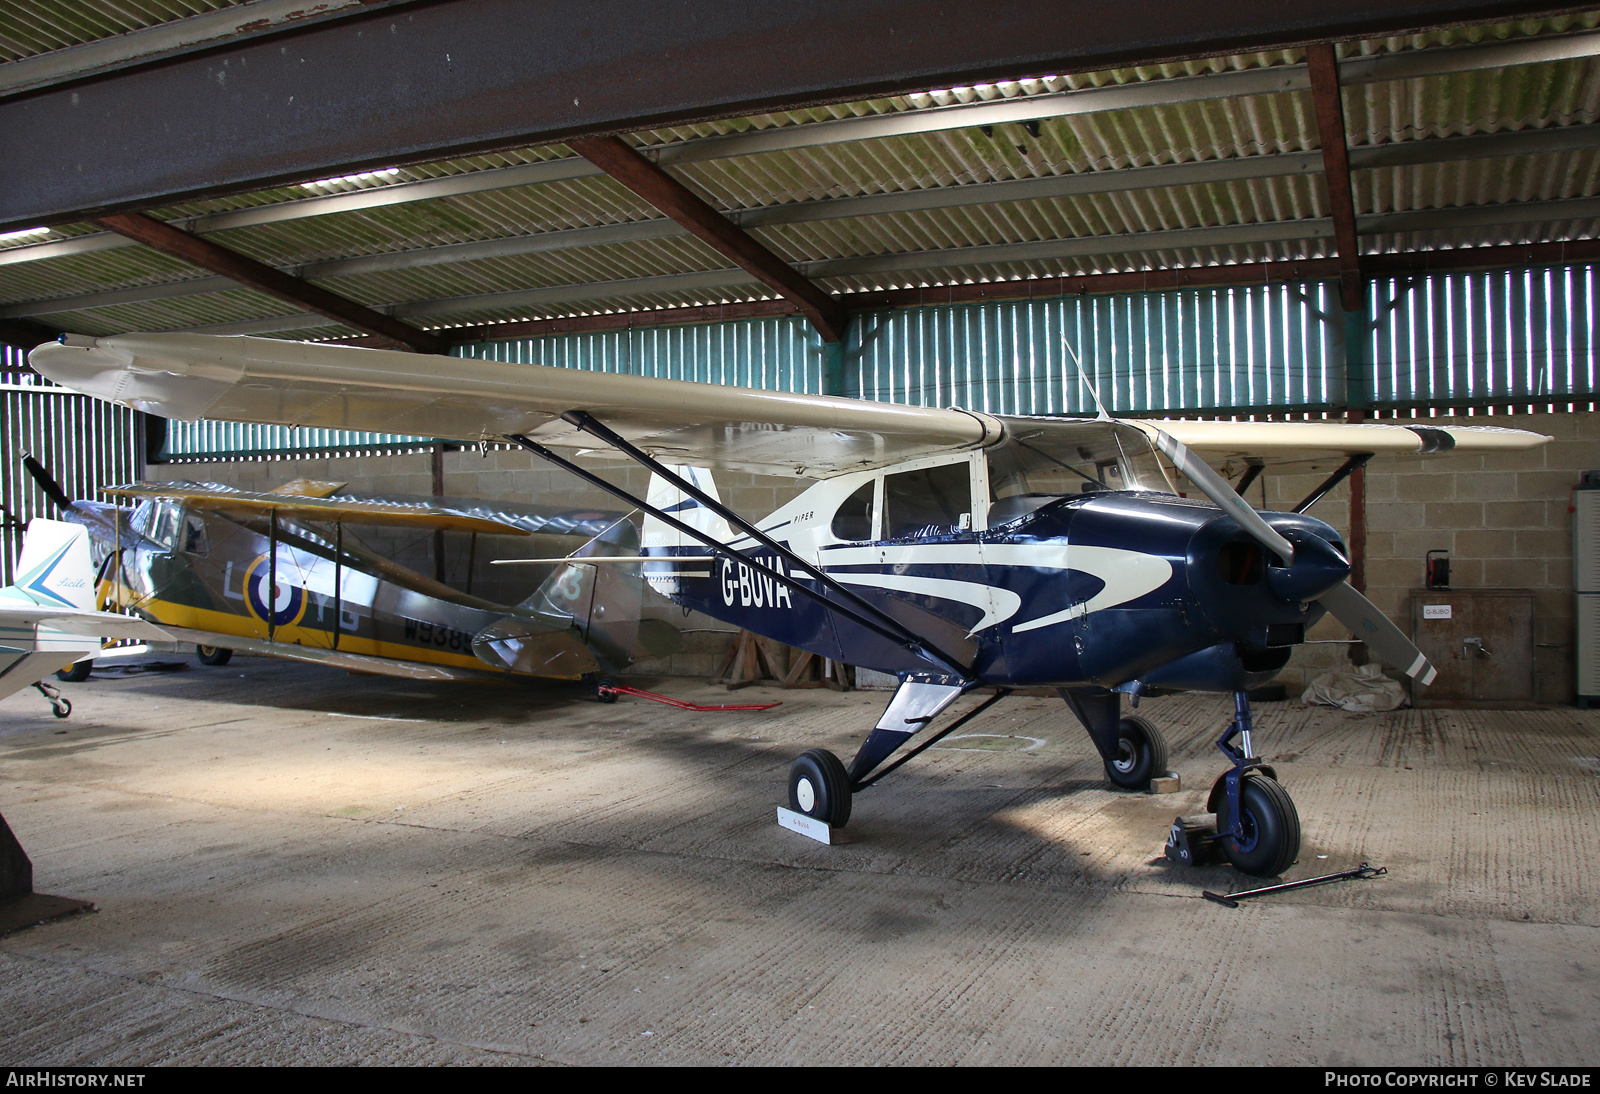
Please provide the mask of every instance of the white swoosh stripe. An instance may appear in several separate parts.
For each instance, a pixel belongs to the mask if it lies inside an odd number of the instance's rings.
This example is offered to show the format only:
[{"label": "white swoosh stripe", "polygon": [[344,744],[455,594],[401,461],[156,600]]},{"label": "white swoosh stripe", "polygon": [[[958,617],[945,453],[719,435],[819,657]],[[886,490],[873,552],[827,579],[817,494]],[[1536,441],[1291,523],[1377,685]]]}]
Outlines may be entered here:
[{"label": "white swoosh stripe", "polygon": [[829,575],[842,583],[888,589],[951,600],[971,605],[983,611],[985,615],[968,631],[969,635],[1012,617],[1021,606],[1021,598],[1015,593],[979,583],[889,574],[840,573]]},{"label": "white swoosh stripe", "polygon": [[1172,565],[1168,560],[1134,551],[1092,546],[1071,546],[1071,568],[1102,578],[1106,585],[1099,592],[1088,600],[1047,616],[1040,617],[1015,627],[1012,633],[1021,633],[1077,618],[1095,611],[1125,603],[1147,594],[1162,586],[1172,576]]}]

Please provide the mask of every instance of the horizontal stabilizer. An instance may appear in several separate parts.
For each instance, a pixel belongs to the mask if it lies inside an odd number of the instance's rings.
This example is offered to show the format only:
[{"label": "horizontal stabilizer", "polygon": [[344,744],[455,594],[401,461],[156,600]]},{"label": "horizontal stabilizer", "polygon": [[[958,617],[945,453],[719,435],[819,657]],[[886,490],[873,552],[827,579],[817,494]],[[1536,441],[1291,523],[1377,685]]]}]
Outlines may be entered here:
[{"label": "horizontal stabilizer", "polygon": [[160,627],[143,619],[118,613],[98,611],[69,611],[54,609],[19,607],[0,602],[0,626],[32,625],[45,627],[68,634],[93,638],[118,639],[135,639],[147,641],[170,641],[171,637]]}]

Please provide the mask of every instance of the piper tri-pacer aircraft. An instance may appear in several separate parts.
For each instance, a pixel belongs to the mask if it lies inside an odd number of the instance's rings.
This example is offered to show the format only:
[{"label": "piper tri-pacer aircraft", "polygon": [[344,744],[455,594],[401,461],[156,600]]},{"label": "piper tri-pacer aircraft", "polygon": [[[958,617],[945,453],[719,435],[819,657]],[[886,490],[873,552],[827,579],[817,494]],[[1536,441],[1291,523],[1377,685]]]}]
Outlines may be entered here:
[{"label": "piper tri-pacer aircraft", "polygon": [[[1011,417],[545,367],[243,337],[140,333],[98,339],[69,335],[32,351],[32,366],[57,383],[154,414],[514,442],[644,511],[645,577],[676,602],[813,653],[898,675],[900,686],[849,767],[821,748],[803,753],[789,771],[789,806],[831,826],[847,822],[855,795],[1019,686],[1055,686],[1087,730],[1114,785],[1139,789],[1167,770],[1167,746],[1151,721],[1122,711],[1123,697],[1185,689],[1233,693],[1236,715],[1217,743],[1230,762],[1209,796],[1224,854],[1240,871],[1279,874],[1297,857],[1301,825],[1292,801],[1254,749],[1248,691],[1271,680],[1315,621],[1330,611],[1388,663],[1425,685],[1435,671],[1402,633],[1345,580],[1351,567],[1338,532],[1303,511],[1372,455],[1509,451],[1549,440],[1521,430],[1427,426],[1088,420]],[[1199,454],[1219,462],[1342,461],[1294,512],[1258,513]],[[819,480],[778,511],[751,521],[721,503],[713,479],[719,468]],[[576,448],[628,458],[654,475],[642,499],[560,453]],[[965,693],[988,686],[996,693],[888,766],[884,763]],[[1187,478],[1208,500],[1182,497],[1170,472]]]},{"label": "piper tri-pacer aircraft", "polygon": [[[105,555],[100,584],[101,601],[160,623],[168,640],[196,643],[202,663],[225,664],[235,649],[411,679],[483,680],[486,674],[571,678],[610,676],[639,656],[661,656],[675,646],[676,632],[662,620],[641,620],[643,583],[638,575],[581,562],[589,554],[637,556],[638,530],[622,513],[540,511],[530,506],[452,498],[331,496],[344,484],[296,480],[268,493],[251,493],[216,484],[175,482],[113,487],[105,493],[135,501],[132,507],[70,499],[31,456],[24,465],[68,521],[88,527]],[[464,532],[477,535],[577,537],[580,544],[527,599],[516,605],[498,603],[440,582],[386,557],[345,528],[349,524],[366,532]]]},{"label": "piper tri-pacer aircraft", "polygon": [[43,677],[101,651],[103,638],[169,641],[169,634],[142,619],[96,609],[95,580],[86,530],[68,523],[36,518],[28,522],[15,583],[0,590],[0,699],[32,685],[45,695],[58,718],[70,715],[71,703],[42,682]]}]

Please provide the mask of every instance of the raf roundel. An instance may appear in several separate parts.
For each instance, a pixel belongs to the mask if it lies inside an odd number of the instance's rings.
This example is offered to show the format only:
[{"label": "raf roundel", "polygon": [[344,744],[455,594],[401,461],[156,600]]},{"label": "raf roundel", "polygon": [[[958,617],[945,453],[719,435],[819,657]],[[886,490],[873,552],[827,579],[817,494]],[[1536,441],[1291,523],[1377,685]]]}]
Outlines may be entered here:
[{"label": "raf roundel", "polygon": [[[253,616],[276,627],[290,626],[298,623],[304,614],[306,605],[305,590],[290,584],[278,574],[275,588],[268,589],[273,583],[269,556],[261,555],[251,565],[245,577],[246,602]],[[269,599],[271,605],[269,618]]]}]

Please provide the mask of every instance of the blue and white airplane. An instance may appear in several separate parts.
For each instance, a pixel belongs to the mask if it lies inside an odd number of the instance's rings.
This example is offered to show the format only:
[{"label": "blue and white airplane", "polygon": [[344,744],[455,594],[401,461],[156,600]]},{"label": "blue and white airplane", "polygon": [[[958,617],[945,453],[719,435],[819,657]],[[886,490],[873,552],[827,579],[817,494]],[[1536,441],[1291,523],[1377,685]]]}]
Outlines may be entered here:
[{"label": "blue and white airplane", "polygon": [[[789,807],[818,821],[843,826],[857,794],[1018,687],[1054,686],[1086,729],[1113,785],[1137,790],[1167,772],[1167,746],[1153,722],[1123,711],[1124,698],[1184,689],[1232,693],[1236,715],[1217,743],[1230,762],[1209,796],[1224,854],[1245,873],[1280,874],[1298,855],[1301,825],[1292,801],[1254,749],[1247,691],[1271,680],[1317,620],[1331,612],[1385,661],[1425,686],[1435,671],[1404,635],[1349,583],[1348,549],[1335,529],[1304,510],[1373,455],[1514,451],[1549,440],[1528,431],[1468,427],[1025,418],[726,387],[585,371],[243,337],[158,334],[64,338],[32,351],[31,364],[55,382],[150,413],[517,443],[646,513],[640,554],[586,561],[639,568],[653,587],[678,603],[815,654],[897,675],[898,690],[849,766],[823,748],[804,752],[789,771]],[[714,477],[722,469],[816,480],[790,503],[756,520],[723,505]],[[1267,462],[1329,467],[1327,480],[1291,512],[1257,512],[1239,494]],[[636,462],[653,475],[644,498],[573,461],[574,450]],[[980,688],[995,694],[934,734],[927,727],[962,695]],[[1233,486],[1207,460],[1244,471]]]},{"label": "blue and white airplane", "polygon": [[28,523],[15,583],[0,590],[0,699],[32,685],[44,694],[58,717],[67,717],[72,705],[42,681],[47,675],[101,652],[103,638],[166,642],[172,636],[144,619],[97,610],[95,573],[91,561],[87,528],[37,517]]}]

